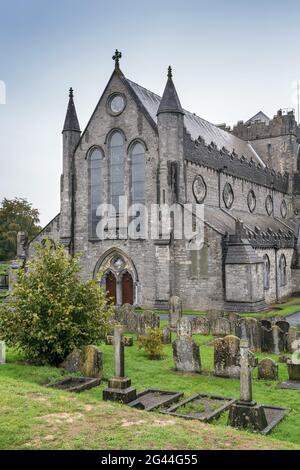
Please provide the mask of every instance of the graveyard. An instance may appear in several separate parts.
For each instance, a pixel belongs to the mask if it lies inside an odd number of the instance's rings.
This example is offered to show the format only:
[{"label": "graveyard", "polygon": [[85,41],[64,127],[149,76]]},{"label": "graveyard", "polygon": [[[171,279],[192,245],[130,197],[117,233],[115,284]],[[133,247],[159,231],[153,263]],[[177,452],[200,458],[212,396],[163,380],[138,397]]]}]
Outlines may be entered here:
[{"label": "graveyard", "polygon": [[[0,420],[1,435],[0,448],[39,449],[136,449],[140,448],[157,449],[221,449],[232,448],[233,438],[237,449],[300,449],[300,408],[299,391],[279,389],[278,384],[288,379],[287,364],[279,362],[279,355],[255,351],[254,356],[260,361],[265,358],[271,358],[278,366],[279,380],[266,380],[258,379],[258,367],[252,369],[253,395],[258,403],[276,407],[281,406],[289,409],[288,414],[268,436],[237,430],[228,426],[228,409],[209,424],[195,419],[189,420],[163,413],[156,409],[150,412],[140,410],[111,401],[103,401],[103,391],[108,387],[108,382],[114,375],[114,362],[115,350],[113,345],[101,342],[98,346],[102,353],[103,368],[100,385],[77,394],[45,386],[67,377],[82,375],[78,373],[70,373],[60,368],[45,366],[33,366],[26,363],[21,353],[8,349],[6,363],[0,366],[1,413]],[[227,378],[215,375],[214,362],[214,336],[193,334],[193,340],[199,348],[201,359],[201,373],[175,371],[172,344],[164,344],[163,357],[159,360],[150,360],[138,346],[136,334],[126,333],[128,337],[133,338],[133,346],[125,346],[125,375],[131,379],[131,385],[139,392],[149,389],[175,391],[184,395],[184,400],[199,394],[227,397],[229,399],[238,399],[240,392],[240,381],[236,378]],[[167,321],[161,321],[160,328],[165,329]],[[172,332],[172,343],[176,338],[176,332]]]}]

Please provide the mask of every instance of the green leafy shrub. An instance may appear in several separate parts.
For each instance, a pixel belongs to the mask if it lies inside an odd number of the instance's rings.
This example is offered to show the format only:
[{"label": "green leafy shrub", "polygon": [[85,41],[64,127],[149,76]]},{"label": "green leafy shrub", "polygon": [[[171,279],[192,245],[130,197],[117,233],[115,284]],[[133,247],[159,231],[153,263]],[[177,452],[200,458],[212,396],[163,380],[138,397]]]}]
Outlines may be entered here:
[{"label": "green leafy shrub", "polygon": [[1,307],[0,316],[0,337],[9,345],[22,349],[29,360],[39,363],[59,364],[73,350],[92,343],[106,334],[109,326],[109,321],[113,313],[113,308],[109,303],[105,292],[96,280],[91,280],[84,282],[80,281],[78,259],[72,257],[61,247],[54,249],[49,240],[44,246],[37,246],[34,257],[29,261],[25,270],[19,270],[17,283],[12,291],[13,307]]},{"label": "green leafy shrub", "polygon": [[147,327],[146,330],[146,334],[139,337],[138,343],[139,345],[139,349],[144,349],[149,359],[161,359],[163,355],[163,344],[162,342],[163,334],[158,327],[153,328]]}]

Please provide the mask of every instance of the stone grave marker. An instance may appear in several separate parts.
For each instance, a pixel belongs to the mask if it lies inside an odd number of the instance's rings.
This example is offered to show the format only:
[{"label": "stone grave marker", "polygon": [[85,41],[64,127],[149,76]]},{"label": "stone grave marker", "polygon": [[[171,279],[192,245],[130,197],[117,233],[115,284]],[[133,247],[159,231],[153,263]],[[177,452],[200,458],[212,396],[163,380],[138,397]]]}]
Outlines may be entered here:
[{"label": "stone grave marker", "polygon": [[177,338],[172,344],[173,351],[174,367],[176,371],[185,372],[197,373],[201,373],[201,368],[200,349],[198,345],[193,341],[192,336],[192,324],[189,318],[183,316],[177,323]]},{"label": "stone grave marker", "polygon": [[170,297],[169,302],[169,325],[172,330],[176,330],[178,321],[182,316],[182,302],[179,296],[174,295]]},{"label": "stone grave marker", "polygon": [[240,340],[237,336],[230,335],[223,338],[219,338],[214,340],[214,375],[222,377],[233,378],[239,378],[240,374]]},{"label": "stone grave marker", "polygon": [[136,391],[131,385],[131,380],[125,376],[125,368],[124,345],[122,338],[123,326],[121,325],[115,325],[114,330],[114,377],[108,381],[108,386],[103,392],[103,400],[116,401],[123,403],[128,403],[136,399]]},{"label": "stone grave marker", "polygon": [[205,335],[209,335],[210,333],[210,323],[207,317],[203,315],[198,315],[192,319],[192,328],[193,334]]},{"label": "stone grave marker", "polygon": [[294,351],[293,343],[294,345],[296,340],[297,342],[297,338],[298,332],[297,327],[290,327],[288,332],[287,339],[287,351],[291,353],[295,352]]},{"label": "stone grave marker", "polygon": [[258,364],[258,379],[267,380],[278,380],[278,364],[275,363],[272,359],[266,358],[261,360]]}]

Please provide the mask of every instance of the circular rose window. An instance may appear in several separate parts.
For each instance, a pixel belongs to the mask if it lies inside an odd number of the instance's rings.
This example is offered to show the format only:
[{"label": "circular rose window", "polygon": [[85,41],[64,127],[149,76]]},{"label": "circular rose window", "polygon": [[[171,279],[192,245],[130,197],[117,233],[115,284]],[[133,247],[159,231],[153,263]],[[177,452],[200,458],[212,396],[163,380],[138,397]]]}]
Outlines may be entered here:
[{"label": "circular rose window", "polygon": [[273,200],[271,196],[269,195],[268,195],[265,202],[265,205],[267,213],[270,216],[273,212]]},{"label": "circular rose window", "polygon": [[287,214],[287,205],[285,200],[283,200],[281,204],[281,209],[280,207],[282,217],[285,218],[286,218]]},{"label": "circular rose window", "polygon": [[229,183],[226,183],[223,190],[223,200],[225,205],[227,209],[230,209],[232,206],[234,199],[234,195],[232,187]]},{"label": "circular rose window", "polygon": [[256,205],[256,198],[255,194],[253,190],[250,190],[247,197],[247,201],[249,210],[251,213],[254,212]]},{"label": "circular rose window", "polygon": [[195,177],[193,184],[193,193],[197,203],[202,203],[204,200],[206,196],[207,192],[207,188],[202,176],[199,175]]},{"label": "circular rose window", "polygon": [[115,94],[110,97],[108,102],[109,110],[114,114],[119,114],[124,110],[125,106],[125,99],[123,95],[119,94]]}]

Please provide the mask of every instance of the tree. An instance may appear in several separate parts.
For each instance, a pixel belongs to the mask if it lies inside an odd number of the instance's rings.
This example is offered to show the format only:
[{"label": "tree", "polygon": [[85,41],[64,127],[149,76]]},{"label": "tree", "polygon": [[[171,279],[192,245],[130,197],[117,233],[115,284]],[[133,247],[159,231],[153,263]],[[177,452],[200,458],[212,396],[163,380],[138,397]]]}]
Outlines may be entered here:
[{"label": "tree", "polygon": [[110,319],[113,314],[113,308],[107,298],[106,293],[97,280],[90,280],[86,282],[81,282],[79,275],[80,270],[78,260],[66,253],[63,247],[53,248],[49,240],[42,246],[37,246],[34,257],[29,261],[25,270],[19,269],[18,282],[12,290],[13,306],[3,306],[0,312],[0,336],[8,345],[22,349],[29,360],[39,363],[46,363],[57,365],[73,350],[92,343],[107,334]]},{"label": "tree", "polygon": [[39,210],[32,208],[31,204],[25,199],[21,198],[7,199],[5,197],[0,206],[0,261],[12,260],[16,256],[17,248],[17,232],[22,231],[27,232],[29,238],[33,238],[40,231],[39,222]]}]

